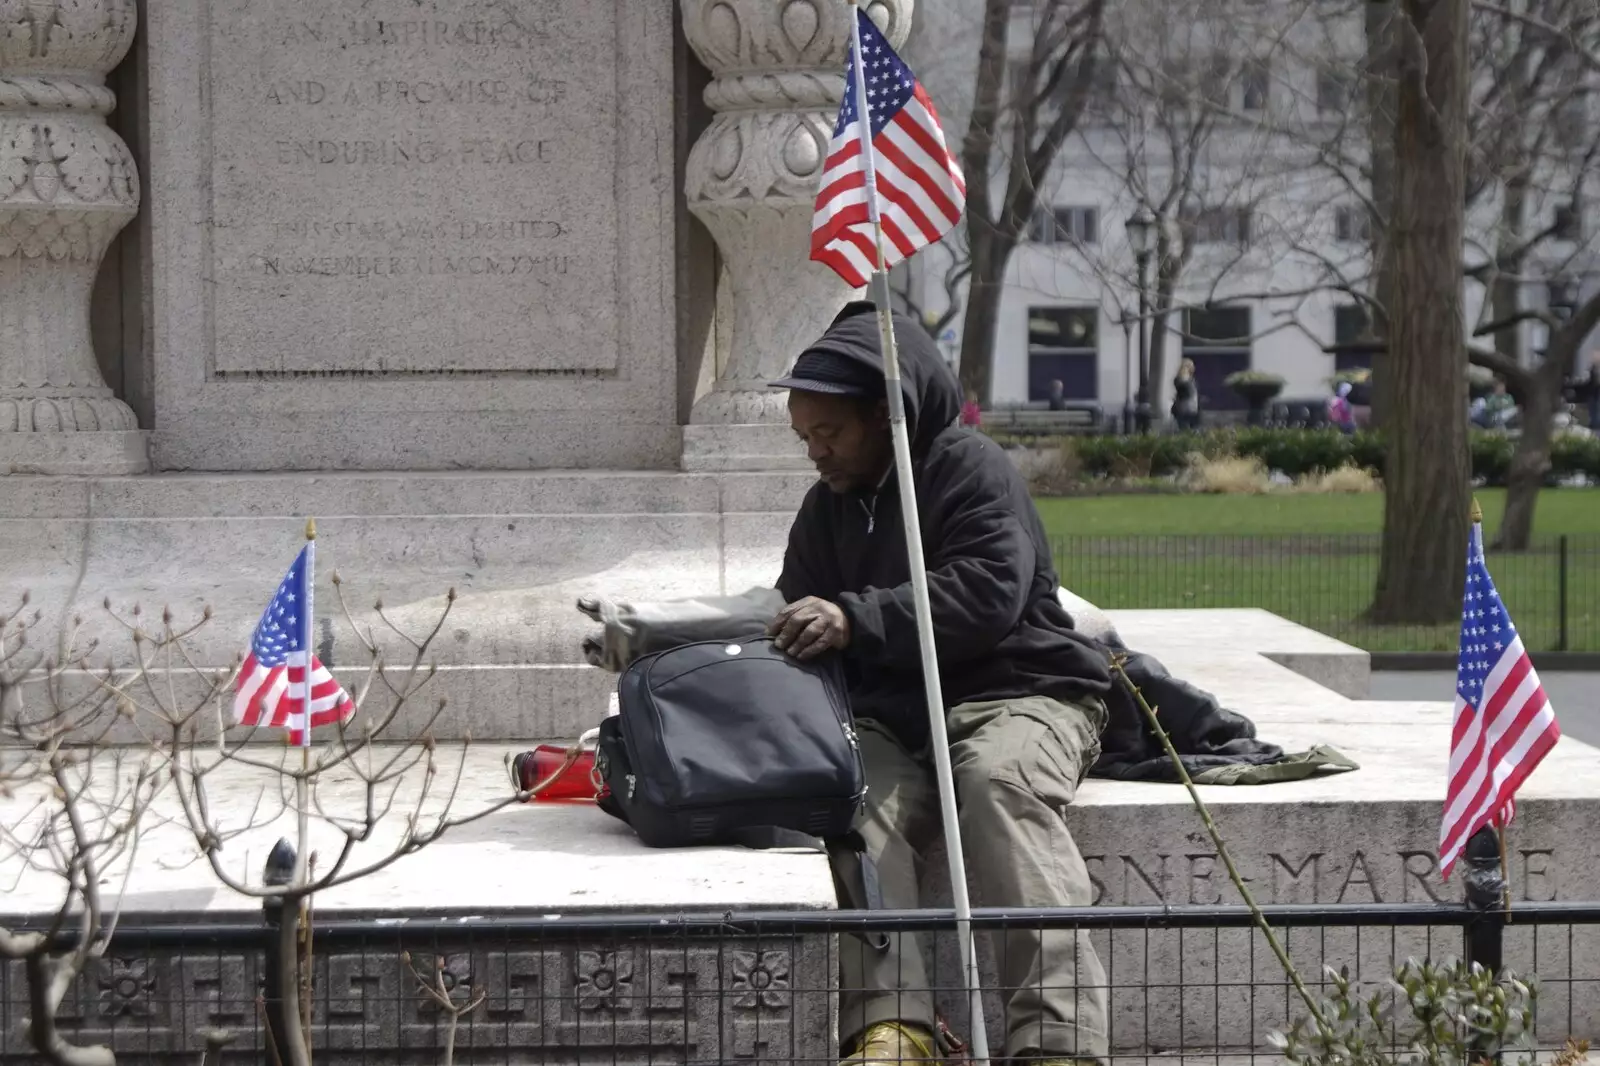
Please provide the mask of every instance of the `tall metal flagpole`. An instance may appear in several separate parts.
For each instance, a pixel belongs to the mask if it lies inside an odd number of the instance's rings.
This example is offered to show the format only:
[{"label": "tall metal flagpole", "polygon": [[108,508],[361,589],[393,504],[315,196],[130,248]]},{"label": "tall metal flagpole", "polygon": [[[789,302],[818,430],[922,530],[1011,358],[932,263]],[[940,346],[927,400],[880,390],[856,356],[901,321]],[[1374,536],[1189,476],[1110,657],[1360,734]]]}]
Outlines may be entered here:
[{"label": "tall metal flagpole", "polygon": [[971,1022],[971,1060],[986,1065],[989,1057],[980,978],[971,928],[971,913],[933,627],[925,561],[911,465],[910,442],[894,331],[877,190],[870,115],[860,33],[861,0],[850,0],[853,53],[852,73],[865,179],[865,192],[877,261],[871,283],[872,295],[877,308],[897,478],[900,491],[933,752],[957,929],[970,1004]]},{"label": "tall metal flagpole", "polygon": [[310,740],[312,713],[311,655],[312,651],[316,527],[314,518],[307,518],[305,534],[307,542],[304,579],[305,601],[303,605],[302,626],[299,636],[300,650],[304,657],[303,674],[302,728],[299,747],[301,752],[301,773],[297,779],[298,833],[299,845],[296,852],[295,884],[302,888],[308,883],[309,823],[308,783]]}]

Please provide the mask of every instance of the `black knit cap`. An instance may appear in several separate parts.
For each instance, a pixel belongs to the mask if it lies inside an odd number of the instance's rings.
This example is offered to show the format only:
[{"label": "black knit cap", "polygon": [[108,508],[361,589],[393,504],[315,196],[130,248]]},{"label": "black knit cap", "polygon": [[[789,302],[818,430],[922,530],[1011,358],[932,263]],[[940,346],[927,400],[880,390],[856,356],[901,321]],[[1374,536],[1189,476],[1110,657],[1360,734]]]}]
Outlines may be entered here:
[{"label": "black knit cap", "polygon": [[[823,348],[812,348],[802,352],[788,376],[770,383],[770,387],[837,395],[868,397],[881,397],[885,395],[886,385],[882,372],[846,355]],[[833,320],[830,330],[846,320],[876,310],[872,301],[858,300],[848,302]]]},{"label": "black knit cap", "polygon": [[827,394],[866,397],[881,397],[885,391],[885,382],[881,373],[855,359],[825,350],[812,349],[800,354],[788,376],[771,383],[771,387]]}]

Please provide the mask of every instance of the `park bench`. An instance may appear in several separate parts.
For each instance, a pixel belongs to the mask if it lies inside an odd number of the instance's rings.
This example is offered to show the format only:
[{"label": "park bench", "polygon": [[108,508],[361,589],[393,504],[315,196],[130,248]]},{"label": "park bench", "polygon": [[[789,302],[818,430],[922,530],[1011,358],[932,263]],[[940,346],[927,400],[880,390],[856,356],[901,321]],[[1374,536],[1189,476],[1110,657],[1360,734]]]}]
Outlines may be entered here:
[{"label": "park bench", "polygon": [[1016,407],[996,408],[984,411],[982,425],[985,432],[1024,437],[1098,433],[1103,427],[1103,415],[1099,404],[1079,402],[1059,411],[1041,407]]}]

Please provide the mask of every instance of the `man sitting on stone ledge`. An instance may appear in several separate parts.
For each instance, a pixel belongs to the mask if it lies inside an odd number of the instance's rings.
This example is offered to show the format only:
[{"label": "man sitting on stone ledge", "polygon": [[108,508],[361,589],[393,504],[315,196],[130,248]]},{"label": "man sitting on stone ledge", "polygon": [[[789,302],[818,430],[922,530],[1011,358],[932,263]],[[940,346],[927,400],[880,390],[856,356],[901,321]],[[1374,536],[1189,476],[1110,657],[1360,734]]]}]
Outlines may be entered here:
[{"label": "man sitting on stone ledge", "polygon": [[[902,315],[895,318],[931,602],[966,858],[986,906],[1089,906],[1092,900],[1089,874],[1063,816],[1098,754],[1112,682],[1105,654],[1078,632],[1061,604],[1045,531],[1023,479],[994,441],[955,424],[961,401],[958,385],[927,333]],[[791,420],[822,480],[806,496],[792,528],[778,587],[787,603],[769,629],[779,647],[803,660],[832,650],[842,654],[866,767],[869,794],[860,827],[887,908],[919,907],[917,857],[940,828],[912,590],[893,456],[876,317],[871,303],[852,303],[776,386],[788,389]],[[1106,979],[1086,932],[1012,930],[994,945],[1006,1010],[1005,1055],[1012,1060],[1061,1063],[1102,1058],[1107,1052]],[[851,937],[842,947],[840,1029],[853,1063],[935,1059],[935,1008],[919,939],[906,933],[875,945]],[[841,893],[859,896],[860,870],[835,868]]]}]

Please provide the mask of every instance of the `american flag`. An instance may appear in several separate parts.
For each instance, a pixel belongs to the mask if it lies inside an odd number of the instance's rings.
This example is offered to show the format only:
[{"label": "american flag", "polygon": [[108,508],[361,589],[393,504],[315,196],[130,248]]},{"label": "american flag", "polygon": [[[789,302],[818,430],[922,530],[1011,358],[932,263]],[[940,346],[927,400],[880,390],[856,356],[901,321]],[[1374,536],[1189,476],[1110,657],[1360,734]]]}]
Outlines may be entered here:
[{"label": "american flag", "polygon": [[309,745],[305,706],[305,677],[308,658],[311,676],[310,727],[348,720],[355,711],[355,703],[312,652],[311,580],[314,544],[309,542],[294,562],[262,616],[251,640],[250,652],[239,673],[234,704],[236,724],[289,729],[291,745]]},{"label": "american flag", "polygon": [[[885,269],[938,240],[956,225],[965,207],[965,184],[958,162],[949,151],[932,100],[863,9],[855,8],[860,52],[866,57],[864,71],[872,147],[872,167],[885,242]],[[813,218],[811,259],[828,265],[852,287],[863,287],[878,264],[869,200],[867,165],[863,153],[855,72],[857,49],[853,43],[846,71],[846,88],[830,144]]]},{"label": "american flag", "polygon": [[1471,533],[1461,629],[1453,734],[1439,852],[1443,876],[1447,877],[1470,837],[1485,825],[1505,826],[1514,814],[1514,793],[1561,736],[1555,716],[1527,653],[1496,590],[1485,563],[1481,525],[1474,520]]}]

